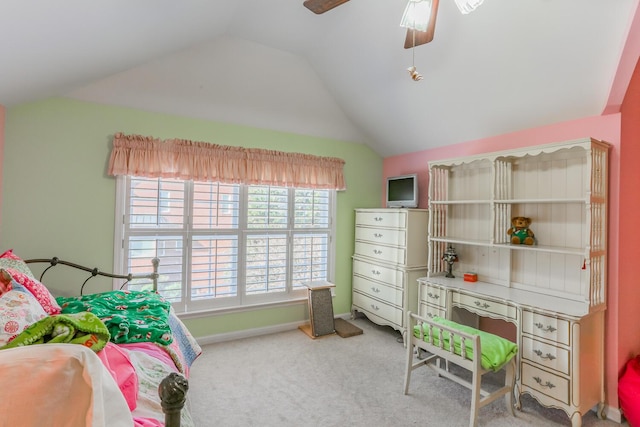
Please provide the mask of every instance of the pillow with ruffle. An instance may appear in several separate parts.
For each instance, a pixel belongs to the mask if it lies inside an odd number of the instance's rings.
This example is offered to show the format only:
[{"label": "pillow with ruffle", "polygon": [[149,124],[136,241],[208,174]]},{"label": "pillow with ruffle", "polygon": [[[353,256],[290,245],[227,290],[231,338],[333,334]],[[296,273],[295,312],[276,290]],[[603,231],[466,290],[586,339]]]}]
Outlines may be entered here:
[{"label": "pillow with ruffle", "polygon": [[28,277],[35,278],[32,272],[26,263],[18,256],[14,254],[12,248],[0,255],[0,268],[10,268],[18,271],[28,276]]},{"label": "pillow with ruffle", "polygon": [[0,281],[4,284],[6,288],[11,288],[13,285],[13,281],[18,283],[26,288],[39,303],[47,314],[52,315],[58,314],[61,312],[61,308],[44,284],[43,284],[36,279],[27,275],[16,269],[10,268],[0,268]]},{"label": "pillow with ruffle", "polygon": [[23,331],[33,324],[42,319],[47,317],[47,313],[36,299],[28,290],[15,281],[11,283],[11,289],[0,296],[0,347],[4,346],[12,340]]}]

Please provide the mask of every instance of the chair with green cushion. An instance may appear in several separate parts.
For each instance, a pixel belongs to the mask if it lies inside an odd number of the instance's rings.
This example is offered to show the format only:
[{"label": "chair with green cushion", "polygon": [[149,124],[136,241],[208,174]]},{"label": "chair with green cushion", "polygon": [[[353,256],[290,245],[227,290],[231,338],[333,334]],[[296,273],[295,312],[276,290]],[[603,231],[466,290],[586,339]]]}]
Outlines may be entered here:
[{"label": "chair with green cushion", "polygon": [[[418,367],[426,366],[436,371],[439,375],[452,380],[470,389],[472,393],[471,403],[470,426],[476,427],[479,409],[504,395],[508,411],[514,416],[514,391],[516,366],[515,361],[518,348],[516,344],[499,336],[445,319],[437,317],[427,319],[409,312],[407,316],[408,333],[407,352],[407,362],[404,386],[404,394],[408,394],[411,372]],[[482,376],[487,373],[499,371],[504,368],[506,373],[504,386],[494,391],[490,392],[481,387]],[[472,372],[472,378],[470,382],[452,373],[448,368],[448,363],[453,363]],[[423,350],[431,354],[423,359],[414,360],[414,350]],[[441,366],[440,360],[446,361],[445,368]]]}]

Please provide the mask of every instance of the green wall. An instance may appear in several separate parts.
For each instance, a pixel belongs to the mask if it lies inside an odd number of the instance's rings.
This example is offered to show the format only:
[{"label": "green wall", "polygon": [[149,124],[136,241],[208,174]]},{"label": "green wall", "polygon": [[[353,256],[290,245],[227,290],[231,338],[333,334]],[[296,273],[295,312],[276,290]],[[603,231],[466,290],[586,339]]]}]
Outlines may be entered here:
[{"label": "green wall", "polygon": [[[115,193],[115,178],[106,175],[113,134],[119,132],[164,138],[179,138],[228,145],[261,148],[339,157],[345,160],[345,177],[348,189],[338,193],[334,313],[339,314],[349,312],[351,302],[351,260],[354,232],[354,208],[379,206],[381,194],[382,158],[365,145],[154,113],[131,109],[101,105],[60,98],[55,98],[6,109],[2,210],[0,227],[2,239],[0,250],[12,249],[23,258],[46,258],[54,256],[110,272],[113,264]],[[218,313],[184,320],[196,337],[301,321],[307,317],[306,304],[258,309],[250,312]],[[77,293],[77,281],[48,272],[44,282],[58,293]],[[110,290],[110,282],[97,280],[91,291]]]}]

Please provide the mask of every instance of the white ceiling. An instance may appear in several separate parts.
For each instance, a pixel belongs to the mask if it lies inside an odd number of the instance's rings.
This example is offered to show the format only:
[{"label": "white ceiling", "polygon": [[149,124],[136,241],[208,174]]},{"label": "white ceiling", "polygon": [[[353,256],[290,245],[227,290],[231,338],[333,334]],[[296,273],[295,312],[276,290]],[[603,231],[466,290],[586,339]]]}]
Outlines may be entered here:
[{"label": "white ceiling", "polygon": [[[52,96],[64,96],[88,101],[364,143],[385,157],[601,114],[607,105],[625,41],[639,0],[488,0],[472,14],[462,16],[452,0],[441,0],[434,40],[412,51],[403,49],[405,30],[398,25],[406,0],[352,0],[320,16],[304,8],[301,0],[128,0],[35,2],[28,0],[2,0],[0,7],[0,104],[8,107]],[[413,62],[425,79],[414,83],[406,70]]]}]

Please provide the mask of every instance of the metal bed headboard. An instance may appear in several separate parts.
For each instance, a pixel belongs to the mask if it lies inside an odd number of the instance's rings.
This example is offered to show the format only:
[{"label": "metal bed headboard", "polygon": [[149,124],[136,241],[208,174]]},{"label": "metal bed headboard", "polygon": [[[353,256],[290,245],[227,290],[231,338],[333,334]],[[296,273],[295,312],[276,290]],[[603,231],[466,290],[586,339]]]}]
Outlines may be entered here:
[{"label": "metal bed headboard", "polygon": [[74,263],[62,260],[57,257],[55,257],[48,259],[44,258],[36,259],[29,259],[24,262],[28,264],[33,263],[49,263],[50,265],[44,269],[39,278],[41,283],[45,274],[48,270],[57,265],[63,265],[88,272],[90,273],[90,276],[85,279],[80,289],[80,295],[83,295],[83,291],[86,284],[92,277],[101,276],[116,279],[121,279],[125,280],[120,287],[122,290],[132,279],[148,279],[152,280],[153,286],[153,291],[157,293],[158,285],[158,276],[159,258],[153,258],[152,260],[153,272],[148,274],[139,274],[135,275],[131,273],[124,275],[109,273],[101,271],[97,268],[91,268]]}]

